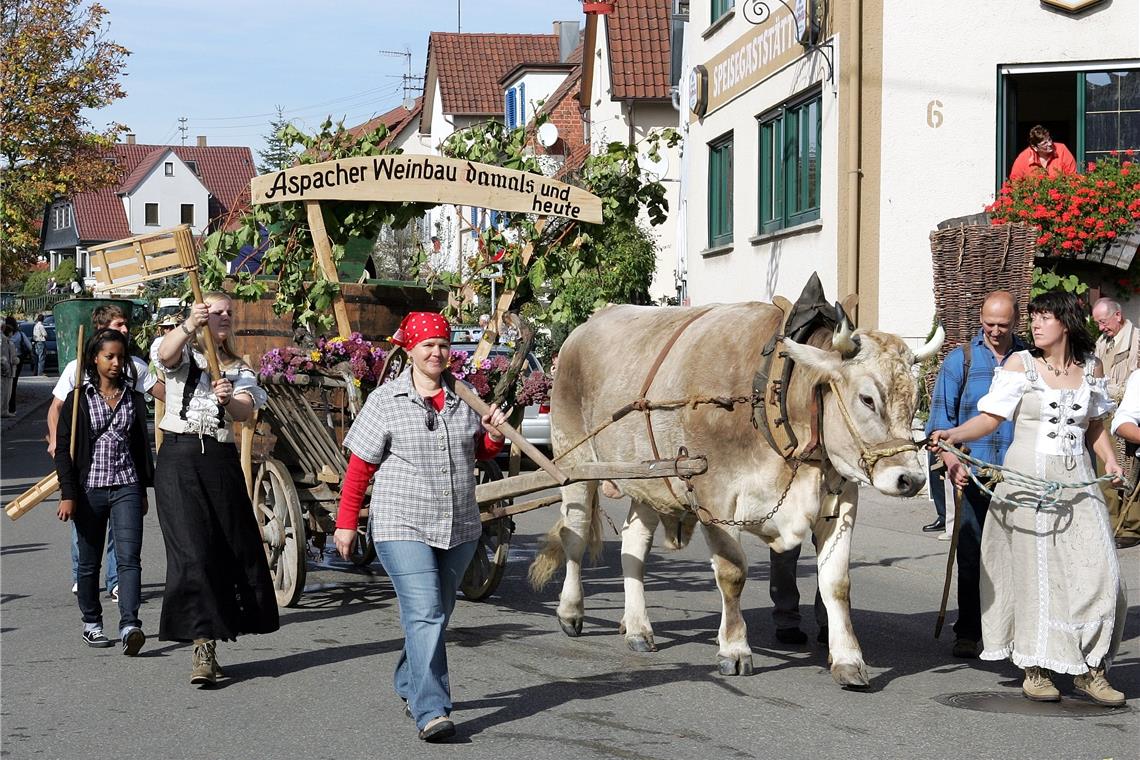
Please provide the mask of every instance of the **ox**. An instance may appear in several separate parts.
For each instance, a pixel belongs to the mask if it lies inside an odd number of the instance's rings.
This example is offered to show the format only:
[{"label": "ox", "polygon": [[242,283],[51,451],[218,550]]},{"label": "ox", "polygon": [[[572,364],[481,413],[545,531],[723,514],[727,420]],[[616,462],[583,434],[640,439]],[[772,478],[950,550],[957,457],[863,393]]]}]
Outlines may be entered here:
[{"label": "ox", "polygon": [[[868,675],[850,619],[848,566],[859,484],[869,484],[888,496],[913,496],[925,482],[925,465],[916,454],[910,428],[918,396],[911,366],[939,349],[941,333],[915,353],[896,335],[852,329],[840,308],[837,327],[818,329],[800,344],[786,338],[779,344],[794,363],[785,392],[791,427],[799,441],[820,440],[811,456],[782,457],[758,431],[753,414],[753,382],[769,340],[783,328],[785,312],[770,303],[739,303],[689,308],[610,306],[598,312],[572,333],[560,351],[560,368],[552,399],[552,443],[561,462],[572,465],[595,461],[640,461],[675,455],[682,448],[707,456],[708,471],[686,483],[679,479],[622,481],[621,488],[632,500],[621,538],[625,604],[620,630],[633,650],[653,651],[653,630],[646,611],[642,574],[656,527],[662,523],[670,548],[684,547],[699,519],[705,532],[722,601],[717,669],[724,675],[752,673],[752,656],[739,603],[747,569],[739,531],[751,532],[778,553],[794,548],[815,532],[819,589],[828,614],[831,673],[840,686],[867,687]],[[580,563],[587,548],[597,552],[602,541],[596,481],[572,484],[562,489],[562,513],[530,569],[531,584],[540,589],[564,561],[567,568],[556,616],[567,635],[580,635],[584,613]],[[692,403],[637,410],[613,421],[614,412],[629,405],[648,378],[652,380],[641,398],[656,401],[735,396],[735,403]]]}]

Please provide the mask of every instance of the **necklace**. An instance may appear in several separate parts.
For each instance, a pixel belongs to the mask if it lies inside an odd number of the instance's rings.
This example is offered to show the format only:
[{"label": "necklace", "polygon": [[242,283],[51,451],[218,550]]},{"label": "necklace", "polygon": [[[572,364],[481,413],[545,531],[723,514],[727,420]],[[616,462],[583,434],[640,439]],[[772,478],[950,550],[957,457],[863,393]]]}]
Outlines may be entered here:
[{"label": "necklace", "polygon": [[105,401],[109,402],[113,402],[121,396],[123,392],[123,388],[120,388],[111,394],[105,393],[101,390],[99,390],[100,395]]},{"label": "necklace", "polygon": [[1042,359],[1047,369],[1052,372],[1056,376],[1068,376],[1070,367],[1067,360],[1062,369],[1058,369],[1051,365],[1049,361],[1043,357]]}]

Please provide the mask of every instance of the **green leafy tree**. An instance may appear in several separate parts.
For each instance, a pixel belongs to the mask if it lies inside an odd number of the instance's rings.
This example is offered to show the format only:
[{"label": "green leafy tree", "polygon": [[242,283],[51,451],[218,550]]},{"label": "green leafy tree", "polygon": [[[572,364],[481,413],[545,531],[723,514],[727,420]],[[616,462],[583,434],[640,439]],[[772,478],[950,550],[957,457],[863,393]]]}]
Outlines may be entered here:
[{"label": "green leafy tree", "polygon": [[270,132],[265,136],[266,148],[258,151],[260,161],[257,168],[260,174],[264,174],[286,169],[294,165],[297,160],[297,155],[283,136],[283,132],[291,123],[284,118],[282,106],[276,106],[277,116],[270,124]]},{"label": "green leafy tree", "polygon": [[0,222],[0,263],[7,279],[18,278],[38,253],[39,237],[37,223],[42,220],[45,207],[55,196],[66,196],[114,183],[118,178],[116,168],[102,159],[126,126],[110,123],[102,132],[94,131],[83,111],[101,108],[126,95],[118,82],[129,51],[106,37],[106,9],[97,3],[87,5],[79,0],[6,0],[0,7],[0,34],[3,38],[0,59]]}]

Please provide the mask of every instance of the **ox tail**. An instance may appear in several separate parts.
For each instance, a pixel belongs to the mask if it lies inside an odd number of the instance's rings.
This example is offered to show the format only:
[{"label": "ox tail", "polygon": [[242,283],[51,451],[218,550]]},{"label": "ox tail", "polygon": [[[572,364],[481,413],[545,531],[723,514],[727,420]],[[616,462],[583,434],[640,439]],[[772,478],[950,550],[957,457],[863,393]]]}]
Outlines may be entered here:
[{"label": "ox tail", "polygon": [[[561,533],[565,528],[565,521],[561,517],[542,540],[540,550],[532,562],[528,571],[528,579],[531,586],[535,591],[540,591],[551,581],[557,569],[565,564],[567,559]],[[602,537],[601,508],[595,505],[591,512],[586,548],[589,559],[593,565],[601,556],[603,546]]]}]

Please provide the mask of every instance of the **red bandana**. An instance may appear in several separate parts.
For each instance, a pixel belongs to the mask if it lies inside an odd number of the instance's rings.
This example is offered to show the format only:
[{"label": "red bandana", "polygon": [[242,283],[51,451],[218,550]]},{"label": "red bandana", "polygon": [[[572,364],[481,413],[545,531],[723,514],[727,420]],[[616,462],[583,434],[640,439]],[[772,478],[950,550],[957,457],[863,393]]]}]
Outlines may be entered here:
[{"label": "red bandana", "polygon": [[422,341],[434,338],[442,338],[450,342],[450,327],[447,319],[440,314],[432,312],[411,312],[403,320],[392,338],[392,342],[409,350]]}]

